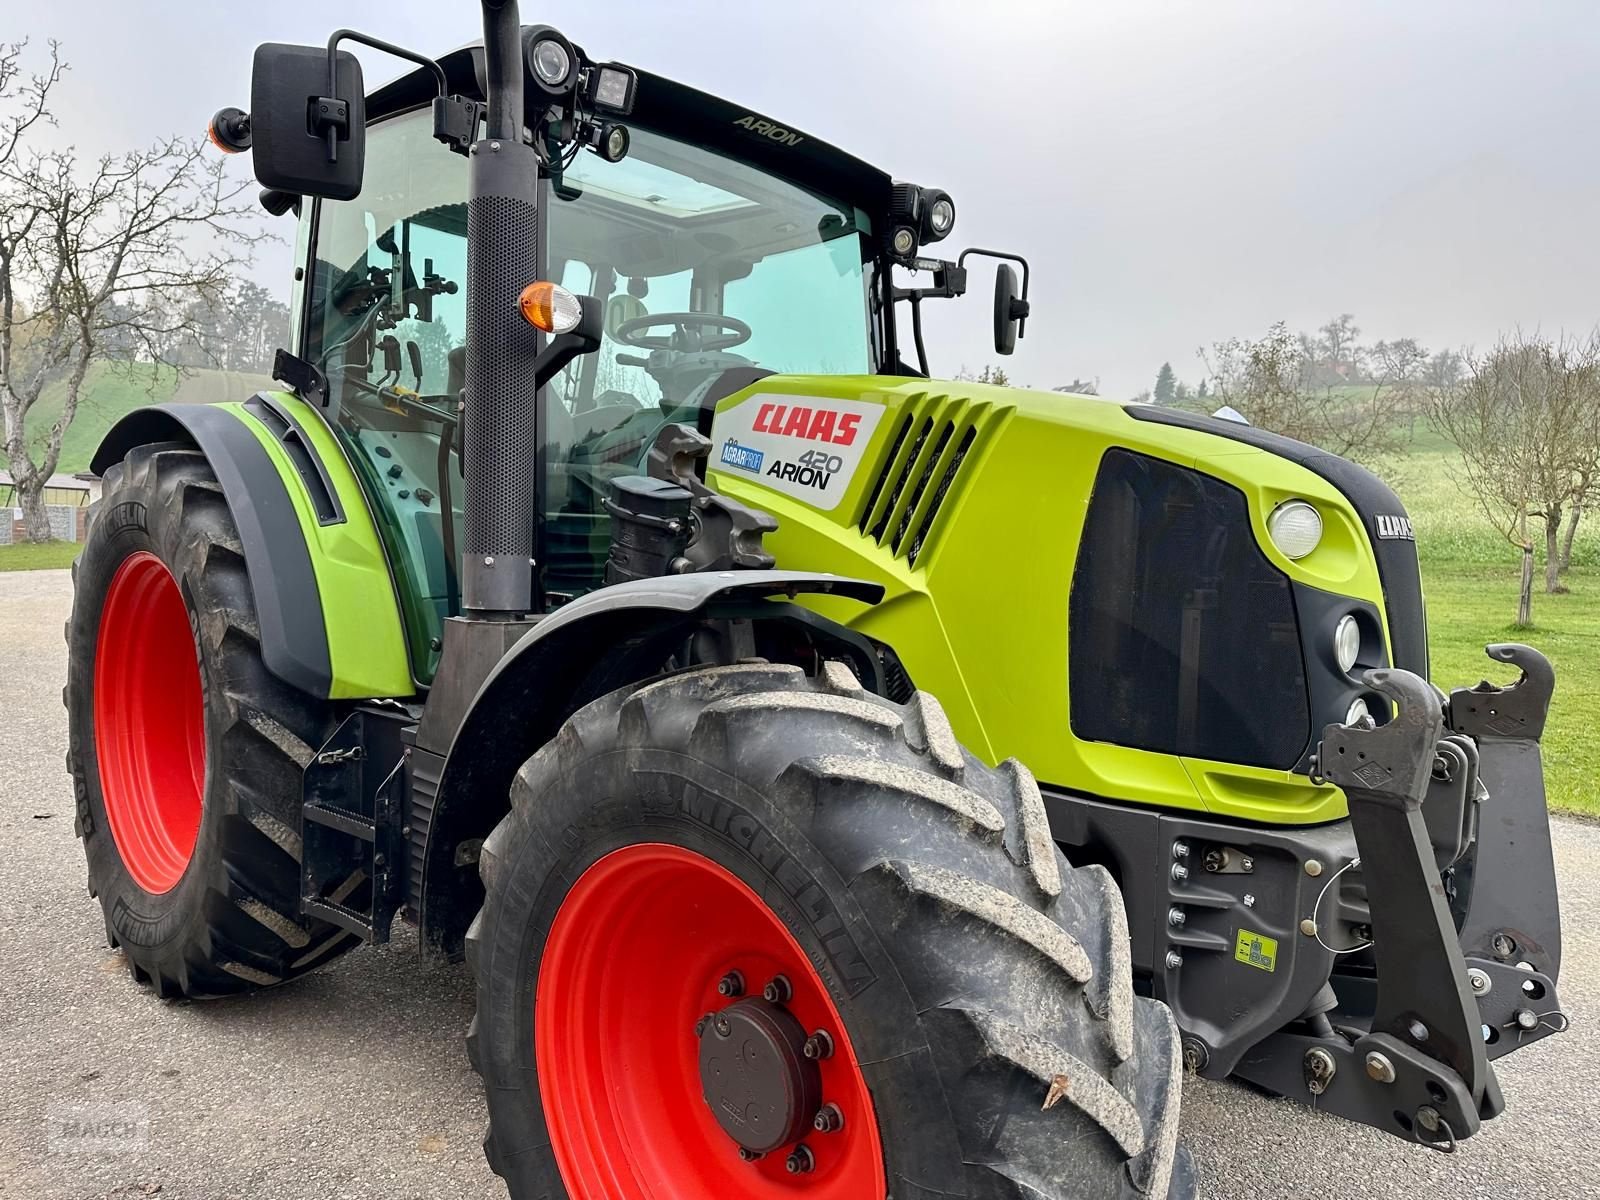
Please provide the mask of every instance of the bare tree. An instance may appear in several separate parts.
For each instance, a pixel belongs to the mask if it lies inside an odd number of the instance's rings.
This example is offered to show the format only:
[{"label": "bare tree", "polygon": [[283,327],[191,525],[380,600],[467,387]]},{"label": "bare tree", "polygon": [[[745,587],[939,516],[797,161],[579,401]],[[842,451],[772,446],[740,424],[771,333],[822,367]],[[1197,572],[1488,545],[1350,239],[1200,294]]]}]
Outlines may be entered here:
[{"label": "bare tree", "polygon": [[[1347,314],[1323,326],[1321,340],[1291,333],[1283,322],[1278,322],[1259,340],[1230,339],[1200,353],[1212,382],[1212,397],[1238,411],[1256,426],[1307,442],[1342,456],[1370,460],[1403,451],[1410,432],[1404,418],[1413,402],[1414,389],[1429,360],[1425,351],[1409,338],[1362,348],[1355,341],[1358,331]],[[1361,389],[1353,394],[1347,376],[1360,375]]]},{"label": "bare tree", "polygon": [[1579,487],[1567,516],[1566,526],[1561,536],[1558,564],[1558,573],[1563,575],[1569,572],[1578,527],[1591,500],[1600,493],[1600,468],[1587,467],[1579,472]]},{"label": "bare tree", "polygon": [[1345,313],[1333,318],[1318,330],[1319,337],[1315,343],[1317,354],[1317,365],[1323,369],[1319,381],[1327,386],[1358,382],[1362,374],[1364,352],[1359,342],[1361,330],[1355,325],[1353,314]]},{"label": "bare tree", "polygon": [[1595,332],[1585,346],[1588,362],[1579,384],[1582,389],[1577,437],[1580,451],[1572,499],[1559,549],[1558,574],[1565,574],[1569,571],[1578,527],[1586,511],[1600,495],[1600,331]]},{"label": "bare tree", "polygon": [[[89,365],[111,344],[132,348],[145,361],[163,363],[189,321],[188,302],[196,296],[216,296],[264,236],[241,195],[249,185],[226,178],[222,157],[206,154],[205,140],[168,139],[87,165],[54,137],[45,148],[34,148],[29,138],[53,124],[49,96],[66,68],[53,41],[43,71],[23,77],[24,42],[0,47],[0,411],[4,418],[4,447],[30,541],[48,540],[50,533],[43,488],[58,464],[62,440],[75,415]],[[42,429],[29,429],[28,419],[48,387],[59,395],[60,411]]]},{"label": "bare tree", "polygon": [[1519,333],[1503,337],[1489,353],[1463,355],[1465,372],[1459,383],[1430,387],[1430,417],[1435,427],[1461,449],[1465,485],[1489,521],[1523,553],[1523,581],[1517,623],[1530,623],[1535,533],[1542,533],[1545,546],[1545,589],[1549,594],[1564,590],[1559,583],[1560,539],[1564,512],[1583,504],[1600,469],[1600,423],[1595,414],[1596,392],[1600,385],[1600,344],[1593,338],[1583,342]]}]

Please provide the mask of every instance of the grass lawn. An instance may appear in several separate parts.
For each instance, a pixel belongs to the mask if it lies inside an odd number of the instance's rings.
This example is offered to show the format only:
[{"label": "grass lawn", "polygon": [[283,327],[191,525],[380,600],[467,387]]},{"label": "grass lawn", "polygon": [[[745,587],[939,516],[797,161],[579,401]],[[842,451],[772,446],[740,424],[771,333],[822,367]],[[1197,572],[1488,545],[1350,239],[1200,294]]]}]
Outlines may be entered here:
[{"label": "grass lawn", "polygon": [[1515,679],[1515,670],[1485,657],[1481,647],[1491,642],[1521,642],[1534,646],[1550,658],[1556,672],[1556,692],[1543,742],[1548,802],[1554,808],[1600,816],[1600,743],[1590,736],[1595,705],[1600,705],[1600,569],[1574,567],[1566,595],[1547,596],[1536,591],[1534,602],[1535,629],[1513,630],[1518,579],[1514,559],[1500,569],[1468,564],[1430,564],[1424,567],[1433,679],[1442,688],[1469,686],[1484,678],[1501,684]]},{"label": "grass lawn", "polygon": [[13,571],[68,568],[76,557],[80,548],[76,543],[52,541],[40,544],[24,543],[0,546],[0,572]]},{"label": "grass lawn", "polygon": [[1483,655],[1483,646],[1491,642],[1524,642],[1548,655],[1557,671],[1556,692],[1543,743],[1548,799],[1553,808],[1600,816],[1600,744],[1589,737],[1590,714],[1600,699],[1600,520],[1591,517],[1578,535],[1568,594],[1548,595],[1543,592],[1543,551],[1540,543],[1531,629],[1514,630],[1521,553],[1496,531],[1458,484],[1459,460],[1447,443],[1419,438],[1415,453],[1382,472],[1404,499],[1416,529],[1428,614],[1433,681],[1447,690],[1480,681],[1510,682],[1515,672]]}]

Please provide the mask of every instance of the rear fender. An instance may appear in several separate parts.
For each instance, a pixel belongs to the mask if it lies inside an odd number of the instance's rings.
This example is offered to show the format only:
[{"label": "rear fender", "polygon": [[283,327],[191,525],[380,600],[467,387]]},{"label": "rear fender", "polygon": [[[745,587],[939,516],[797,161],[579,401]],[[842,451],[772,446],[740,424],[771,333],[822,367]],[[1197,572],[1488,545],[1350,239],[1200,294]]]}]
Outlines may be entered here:
[{"label": "rear fender", "polygon": [[410,696],[414,691],[398,605],[383,549],[360,486],[325,424],[312,408],[286,392],[260,393],[242,404],[157,405],[132,412],[112,427],[93,456],[92,469],[102,475],[137,445],[165,441],[187,441],[203,452],[217,477],[239,532],[257,611],[263,662],[274,675],[309,695],[338,699]]},{"label": "rear fender", "polygon": [[796,624],[812,642],[832,642],[841,656],[858,659],[866,644],[856,635],[780,598],[827,592],[874,604],[884,595],[881,585],[833,576],[783,571],[729,571],[641,580],[599,589],[546,616],[497,659],[463,711],[449,699],[462,689],[445,678],[451,671],[469,671],[480,654],[468,639],[495,636],[493,623],[448,622],[441,668],[419,729],[412,759],[414,840],[411,891],[425,944],[452,957],[459,955],[466,927],[483,900],[474,849],[508,811],[511,781],[522,764],[555,735],[567,717],[593,699],[654,675],[689,635],[709,621],[729,618]]}]

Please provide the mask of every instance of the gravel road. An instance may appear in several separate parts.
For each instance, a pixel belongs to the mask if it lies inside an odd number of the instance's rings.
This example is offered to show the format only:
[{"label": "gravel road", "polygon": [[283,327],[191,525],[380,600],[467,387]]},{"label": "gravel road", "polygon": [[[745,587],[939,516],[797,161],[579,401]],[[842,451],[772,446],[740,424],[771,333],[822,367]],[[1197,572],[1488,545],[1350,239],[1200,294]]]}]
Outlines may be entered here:
[{"label": "gravel road", "polygon": [[[73,835],[71,793],[64,771],[63,624],[71,601],[68,574],[62,571],[0,574],[0,985],[0,1193],[40,1200],[161,1195],[166,1200],[497,1197],[501,1194],[480,1153],[483,1101],[461,1044],[473,1001],[465,969],[421,961],[404,932],[388,948],[360,950],[303,980],[255,997],[199,1004],[162,1002],[130,980],[120,954],[107,950],[98,906],[84,891],[84,858]],[[1600,1060],[1594,1017],[1600,1003],[1600,827],[1562,820],[1555,827],[1567,942],[1562,987],[1573,1028],[1506,1061],[1498,1068],[1510,1111],[1449,1158],[1233,1085],[1191,1081],[1184,1096],[1186,1140],[1202,1164],[1208,1198],[1404,1197],[1415,1200],[1473,1197],[1575,1197],[1600,1195],[1600,1145],[1583,1064]]]}]

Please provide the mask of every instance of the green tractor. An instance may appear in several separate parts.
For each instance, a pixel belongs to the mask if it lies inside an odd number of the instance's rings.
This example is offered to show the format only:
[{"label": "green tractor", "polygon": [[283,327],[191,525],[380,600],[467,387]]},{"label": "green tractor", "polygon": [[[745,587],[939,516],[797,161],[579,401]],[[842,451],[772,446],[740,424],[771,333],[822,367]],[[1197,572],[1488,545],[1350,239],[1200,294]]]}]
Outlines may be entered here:
[{"label": "green tractor", "polygon": [[[67,700],[78,825],[111,943],[160,996],[217,997],[286,982],[408,921],[424,950],[470,962],[479,1004],[466,1044],[488,1096],[487,1159],[517,1199],[1191,1197],[1197,1176],[1176,1136],[1183,1071],[1241,1080],[1444,1151],[1504,1108],[1491,1060],[1561,1029],[1558,913],[1538,744],[1554,678],[1531,648],[1490,646],[1521,680],[1449,693],[1432,689],[1415,542],[1398,498],[1359,466],[1245,425],[1171,410],[929,379],[918,319],[923,301],[963,294],[975,255],[996,257],[995,349],[1009,353],[1027,317],[1027,263],[987,251],[926,258],[956,222],[949,194],[903,183],[801,131],[638,69],[593,59],[552,27],[522,27],[514,0],[483,0],[484,41],[435,60],[344,30],[323,47],[260,46],[249,111],[222,110],[211,133],[224,150],[250,150],[268,211],[299,214],[292,351],[279,352],[276,390],[237,404],[149,407],[116,425],[94,459],[105,486],[76,569]],[[367,95],[350,40],[411,59],[417,69]]]}]

